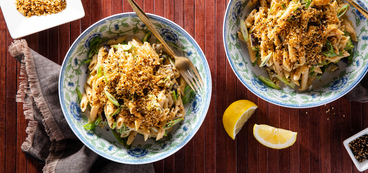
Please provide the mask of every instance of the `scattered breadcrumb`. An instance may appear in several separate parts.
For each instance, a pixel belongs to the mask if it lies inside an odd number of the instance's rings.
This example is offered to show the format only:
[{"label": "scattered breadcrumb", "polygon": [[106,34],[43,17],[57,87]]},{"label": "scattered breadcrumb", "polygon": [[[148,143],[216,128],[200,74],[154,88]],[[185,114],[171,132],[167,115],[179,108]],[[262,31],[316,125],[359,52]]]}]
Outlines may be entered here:
[{"label": "scattered breadcrumb", "polygon": [[305,113],[308,114],[308,112]]},{"label": "scattered breadcrumb", "polygon": [[330,109],[326,110],[326,113],[329,113],[330,111]]},{"label": "scattered breadcrumb", "polygon": [[342,116],[345,117],[345,115]]},{"label": "scattered breadcrumb", "polygon": [[38,16],[52,14],[58,13],[62,11],[66,8],[66,0],[17,0],[16,3],[16,7],[18,11],[24,15],[24,16],[29,17],[36,15]]},{"label": "scattered breadcrumb", "polygon": [[329,120],[329,118],[326,119]]}]

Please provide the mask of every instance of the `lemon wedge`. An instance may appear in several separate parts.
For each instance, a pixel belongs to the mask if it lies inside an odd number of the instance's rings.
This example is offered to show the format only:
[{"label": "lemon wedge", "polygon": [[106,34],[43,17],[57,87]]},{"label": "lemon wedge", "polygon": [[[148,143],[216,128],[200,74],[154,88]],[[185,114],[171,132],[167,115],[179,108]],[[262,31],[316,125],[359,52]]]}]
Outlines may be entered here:
[{"label": "lemon wedge", "polygon": [[297,133],[291,131],[273,127],[272,126],[264,125],[259,125],[255,124],[253,130],[254,137],[262,144],[267,147],[275,149],[281,149],[289,147],[295,143],[297,137]]},{"label": "lemon wedge", "polygon": [[223,115],[223,125],[225,129],[225,130],[232,139],[235,139],[235,137],[241,129],[245,123],[251,116],[255,111],[257,109],[257,105],[252,102],[248,100],[240,100],[233,102],[225,111]]}]

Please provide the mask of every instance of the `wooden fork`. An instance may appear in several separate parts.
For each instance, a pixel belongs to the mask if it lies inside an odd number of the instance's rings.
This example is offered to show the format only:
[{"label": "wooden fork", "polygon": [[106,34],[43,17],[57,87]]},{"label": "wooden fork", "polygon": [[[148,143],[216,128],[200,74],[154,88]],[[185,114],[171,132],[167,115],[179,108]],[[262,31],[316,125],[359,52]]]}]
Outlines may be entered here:
[{"label": "wooden fork", "polygon": [[156,29],[148,17],[144,12],[136,3],[134,0],[127,0],[131,6],[138,16],[147,27],[156,37],[163,45],[167,50],[169,55],[175,58],[175,66],[179,71],[181,75],[187,83],[192,89],[194,91],[197,93],[203,88],[203,82],[198,72],[191,61],[188,58],[177,56],[174,52],[167,44]]}]

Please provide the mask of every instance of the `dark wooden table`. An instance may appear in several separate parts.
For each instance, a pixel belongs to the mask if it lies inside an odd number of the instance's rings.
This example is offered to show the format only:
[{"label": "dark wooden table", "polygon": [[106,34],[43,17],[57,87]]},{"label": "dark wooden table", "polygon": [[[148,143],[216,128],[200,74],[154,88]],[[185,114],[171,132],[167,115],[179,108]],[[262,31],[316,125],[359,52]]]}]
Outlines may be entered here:
[{"label": "dark wooden table", "polygon": [[[175,154],[161,161],[154,163],[156,172],[216,172],[220,173],[229,172],[272,172],[287,173],[303,172],[344,173],[358,172],[342,145],[342,141],[368,126],[368,104],[349,102],[344,98],[320,107],[308,109],[288,109],[271,104],[259,98],[246,89],[237,79],[226,60],[222,39],[222,30],[223,18],[227,4],[227,0],[135,0],[147,12],[166,17],[181,26],[193,36],[205,53],[211,69],[213,86],[211,105],[204,123],[195,136],[186,146]],[[19,81],[19,65],[6,50],[13,40],[11,38],[2,15],[0,15],[0,147],[0,172],[41,172],[43,165],[25,156],[20,147],[26,136],[25,131],[27,124],[23,114],[22,105],[14,101]],[[132,11],[126,0],[82,0],[86,15],[83,19],[69,23],[25,37],[30,47],[55,62],[61,64],[68,49],[81,32],[95,22],[105,17],[118,13]],[[240,99],[248,99],[256,103],[260,107],[245,125],[234,141],[226,134],[222,124],[222,115],[229,104]],[[297,141],[292,147],[281,150],[269,149],[258,143],[253,136],[252,128],[255,123],[261,123],[292,130],[298,133]]]}]

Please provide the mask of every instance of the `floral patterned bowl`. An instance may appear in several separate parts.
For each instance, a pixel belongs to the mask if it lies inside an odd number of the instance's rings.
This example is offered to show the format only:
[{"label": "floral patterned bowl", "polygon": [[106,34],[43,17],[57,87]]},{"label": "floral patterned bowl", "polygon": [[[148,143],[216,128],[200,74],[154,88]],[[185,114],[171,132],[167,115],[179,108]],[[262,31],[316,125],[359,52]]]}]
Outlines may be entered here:
[{"label": "floral patterned bowl", "polygon": [[84,92],[83,87],[87,77],[87,66],[84,62],[87,58],[87,53],[91,40],[95,37],[101,37],[104,41],[118,36],[127,35],[129,39],[134,35],[139,38],[143,38],[144,34],[148,29],[140,20],[135,13],[123,13],[108,17],[97,22],[84,31],[76,40],[70,48],[64,60],[60,74],[59,81],[59,98],[64,115],[70,127],[75,134],[85,145],[98,154],[108,159],[118,162],[128,164],[143,164],[157,161],[165,158],[173,154],[181,148],[193,137],[200,127],[204,120],[208,110],[211,97],[212,84],[209,66],[204,54],[193,38],[183,29],[179,26],[165,18],[151,14],[148,14],[154,24],[165,40],[173,46],[175,52],[190,59],[197,68],[205,84],[203,91],[190,100],[185,106],[186,110],[185,120],[174,128],[165,139],[157,141],[150,139],[145,142],[142,135],[138,135],[129,149],[119,144],[107,126],[103,129],[97,127],[93,133],[88,132],[84,130],[83,125],[87,123],[87,117],[82,113],[77,100],[76,87],[82,92]]},{"label": "floral patterned bowl", "polygon": [[[246,44],[239,41],[237,34],[240,24],[240,19],[244,19],[246,14],[250,13],[254,6],[247,6],[248,0],[230,0],[225,13],[223,28],[223,40],[227,58],[235,74],[247,89],[259,97],[269,102],[280,106],[294,108],[304,108],[315,107],[329,103],[343,96],[355,87],[366,74],[368,67],[368,56],[366,48],[368,45],[368,26],[367,19],[357,10],[351,6],[347,14],[349,18],[353,23],[356,28],[358,42],[354,49],[354,60],[352,64],[347,65],[343,62],[338,62],[339,70],[334,72],[335,73],[324,74],[320,80],[316,80],[312,83],[313,89],[304,92],[300,92],[288,87],[284,87],[280,90],[272,89],[261,82],[257,77],[258,75],[267,76],[265,71],[256,66],[254,68],[250,60]],[[358,3],[366,9],[366,1],[357,0]]]}]

